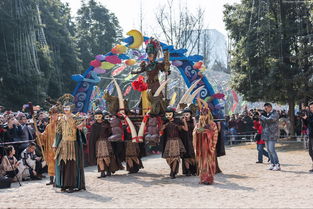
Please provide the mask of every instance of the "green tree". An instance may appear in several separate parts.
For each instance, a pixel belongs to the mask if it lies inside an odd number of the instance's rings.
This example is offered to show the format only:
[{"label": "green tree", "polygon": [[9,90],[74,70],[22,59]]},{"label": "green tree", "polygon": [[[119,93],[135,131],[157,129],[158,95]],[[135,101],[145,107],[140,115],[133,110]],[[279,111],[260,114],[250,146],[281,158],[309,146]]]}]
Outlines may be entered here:
[{"label": "green tree", "polygon": [[90,0],[86,1],[82,0],[82,7],[78,10],[77,17],[77,35],[78,45],[80,52],[80,57],[83,62],[83,65],[85,69],[89,66],[89,62],[98,54],[103,54],[111,50],[114,44],[119,42],[122,36],[121,28],[117,19],[113,13],[112,13],[102,5],[94,0]]},{"label": "green tree", "polygon": [[36,22],[36,2],[32,0],[3,0],[0,4],[0,52],[0,75],[1,79],[0,98],[0,102],[5,106],[15,109],[20,108],[22,104],[30,101],[39,102],[43,88],[43,83],[40,81],[43,79],[43,75],[41,71],[37,54],[36,29],[38,25]]},{"label": "green tree", "polygon": [[71,75],[82,70],[81,62],[78,57],[78,52],[74,37],[75,35],[75,28],[71,19],[69,7],[58,0],[4,0],[0,2],[0,64],[0,103],[8,108],[19,109],[23,103],[30,101],[37,104],[42,104],[43,100],[48,96],[56,98],[66,92],[71,92],[75,84],[71,79]]},{"label": "green tree", "polygon": [[[235,89],[243,95],[245,100],[252,101],[269,101],[287,104],[289,105],[289,114],[292,124],[294,124],[294,109],[296,102],[301,101],[305,98],[313,98],[313,94],[308,88],[310,84],[309,78],[313,71],[312,66],[312,56],[313,52],[312,43],[312,22],[309,18],[313,5],[307,1],[291,1],[275,0],[271,1],[263,0],[258,1],[252,0],[242,0],[240,4],[229,5],[225,5],[224,20],[227,29],[230,33],[230,37],[234,43],[234,47],[232,51],[231,69],[232,77],[232,84]],[[292,128],[291,133],[295,133]]]},{"label": "green tree", "polygon": [[[45,52],[43,50],[43,57],[47,55],[49,60],[52,60],[53,64],[52,68],[43,68],[47,82],[46,89],[47,94],[52,98],[56,98],[65,93],[70,93],[73,89],[75,85],[75,82],[71,80],[71,75],[82,72],[82,64],[79,58],[79,53],[75,37],[76,29],[71,17],[69,5],[63,3],[59,0],[44,0],[40,2],[40,8],[42,21],[49,50]],[[49,62],[45,61],[41,64],[46,66]]]}]

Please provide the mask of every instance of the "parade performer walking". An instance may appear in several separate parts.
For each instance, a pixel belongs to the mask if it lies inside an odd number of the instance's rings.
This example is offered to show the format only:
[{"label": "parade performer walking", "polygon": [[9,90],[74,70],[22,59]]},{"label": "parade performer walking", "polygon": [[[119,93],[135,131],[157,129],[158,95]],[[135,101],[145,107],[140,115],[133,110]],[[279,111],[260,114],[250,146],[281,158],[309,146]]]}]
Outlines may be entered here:
[{"label": "parade performer walking", "polygon": [[195,124],[195,122],[192,116],[192,112],[189,108],[185,108],[183,112],[183,118],[186,122],[188,127],[188,131],[183,130],[181,131],[181,135],[182,141],[187,152],[183,155],[182,160],[182,166],[183,172],[186,176],[195,175],[196,175],[197,171],[194,148],[193,145],[193,132]]},{"label": "parade performer walking", "polygon": [[80,130],[83,128],[84,124],[83,119],[73,114],[72,114],[71,110],[74,108],[72,95],[66,94],[59,99],[63,106],[64,115],[60,116],[57,123],[57,129],[56,138],[53,147],[57,148],[56,149],[55,160],[56,158],[56,174],[55,183],[56,187],[61,188],[61,191],[71,193],[78,190],[85,189],[85,180],[83,164],[83,144],[81,143],[86,143],[86,139],[84,135]]},{"label": "parade performer walking", "polygon": [[214,176],[216,172],[216,146],[218,138],[218,130],[217,126],[213,120],[213,117],[210,111],[206,102],[198,98],[198,103],[200,111],[199,121],[196,125],[193,135],[193,141],[196,153],[196,157],[198,168],[198,172],[200,179],[200,183],[208,185],[214,183]]},{"label": "parade performer walking", "polygon": [[96,111],[94,116],[95,120],[95,122],[92,126],[91,131],[90,142],[91,140],[90,146],[94,146],[93,149],[94,151],[95,149],[95,153],[90,153],[91,155],[95,155],[97,160],[98,170],[101,174],[99,178],[103,178],[107,176],[111,176],[111,173],[113,173],[119,169],[113,150],[112,146],[110,141],[108,141],[108,137],[112,135],[111,127],[109,121],[109,113],[105,111],[103,114],[102,111],[98,110],[99,111]]},{"label": "parade performer walking", "polygon": [[144,168],[142,163],[141,156],[142,158],[142,153],[140,148],[139,143],[132,142],[131,138],[131,134],[130,134],[128,129],[125,125],[124,127],[124,133],[125,139],[124,143],[125,147],[125,154],[126,170],[130,173],[128,174],[137,173],[140,169]]},{"label": "parade performer walking", "polygon": [[178,173],[180,159],[186,152],[186,150],[182,142],[181,135],[181,130],[188,131],[188,126],[186,121],[184,118],[181,122],[179,119],[174,118],[175,114],[175,110],[172,108],[167,108],[166,111],[166,117],[167,121],[166,122],[163,126],[163,132],[162,140],[161,144],[163,144],[163,148],[162,157],[166,159],[167,162],[171,169],[170,176],[172,179],[176,178],[176,174]]},{"label": "parade performer walking", "polygon": [[50,178],[50,182],[49,182],[45,185],[53,185],[54,183],[55,169],[55,152],[52,146],[53,146],[54,141],[56,136],[56,130],[58,115],[58,110],[56,106],[54,106],[49,109],[50,118],[50,122],[46,127],[43,133],[40,133],[38,130],[36,133],[37,136],[43,144],[45,152],[44,153],[44,159],[46,160],[48,167],[48,174]]}]

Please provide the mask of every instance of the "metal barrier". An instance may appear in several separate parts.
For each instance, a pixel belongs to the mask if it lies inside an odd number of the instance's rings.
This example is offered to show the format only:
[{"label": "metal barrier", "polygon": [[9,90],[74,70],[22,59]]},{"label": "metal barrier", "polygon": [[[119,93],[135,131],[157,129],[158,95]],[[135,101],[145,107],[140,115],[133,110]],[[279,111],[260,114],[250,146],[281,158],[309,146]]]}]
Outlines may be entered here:
[{"label": "metal barrier", "polygon": [[7,142],[0,142],[0,147],[3,147],[7,145],[20,144],[32,142],[35,142],[35,140],[29,140],[27,141],[21,141]]},{"label": "metal barrier", "polygon": [[[228,145],[233,146],[231,145],[242,143],[252,142],[256,142],[255,139],[256,134],[245,135],[235,134],[237,135],[231,134],[227,134],[229,135],[225,135],[226,139],[226,142],[228,142]],[[302,142],[303,144],[304,149],[308,149],[308,143],[309,139],[308,135],[304,135],[300,136],[290,136],[286,137],[281,135],[277,141],[279,143],[285,144],[288,143],[297,143]],[[294,140],[289,140],[291,139],[296,139]]]}]

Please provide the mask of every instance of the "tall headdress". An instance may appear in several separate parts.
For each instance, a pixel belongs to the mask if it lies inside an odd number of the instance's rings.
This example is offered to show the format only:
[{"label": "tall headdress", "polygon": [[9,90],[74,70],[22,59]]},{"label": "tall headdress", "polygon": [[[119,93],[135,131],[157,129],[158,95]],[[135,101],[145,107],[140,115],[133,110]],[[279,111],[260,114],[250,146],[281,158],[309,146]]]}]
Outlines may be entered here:
[{"label": "tall headdress", "polygon": [[50,115],[54,114],[59,113],[59,110],[57,106],[55,105],[54,105],[50,108],[49,109],[49,113]]},{"label": "tall headdress", "polygon": [[60,97],[57,101],[57,107],[58,105],[59,109],[62,109],[63,106],[70,106],[72,111],[73,109],[74,111],[75,106],[74,101],[74,96],[70,94],[64,94],[64,95]]},{"label": "tall headdress", "polygon": [[210,110],[207,102],[206,102],[202,99],[201,98],[197,98],[197,101],[200,114],[199,120],[200,124],[201,127],[205,127],[210,124],[208,123],[211,121],[213,121],[213,116]]},{"label": "tall headdress", "polygon": [[146,53],[149,55],[150,54],[154,54],[155,59],[162,51],[160,44],[161,43],[157,40],[151,37],[148,41],[146,49]]}]

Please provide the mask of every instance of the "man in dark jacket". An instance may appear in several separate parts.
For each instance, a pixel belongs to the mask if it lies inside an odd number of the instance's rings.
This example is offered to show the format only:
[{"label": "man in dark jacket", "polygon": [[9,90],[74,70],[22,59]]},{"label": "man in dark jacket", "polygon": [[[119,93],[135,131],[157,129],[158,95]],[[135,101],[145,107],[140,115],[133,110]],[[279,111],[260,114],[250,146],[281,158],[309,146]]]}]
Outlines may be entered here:
[{"label": "man in dark jacket", "polygon": [[[313,103],[312,101],[309,105],[309,108],[310,110],[308,114],[306,114],[302,117],[309,130],[309,154],[313,162]],[[308,171],[313,172],[313,166],[312,164],[312,169]]]}]

